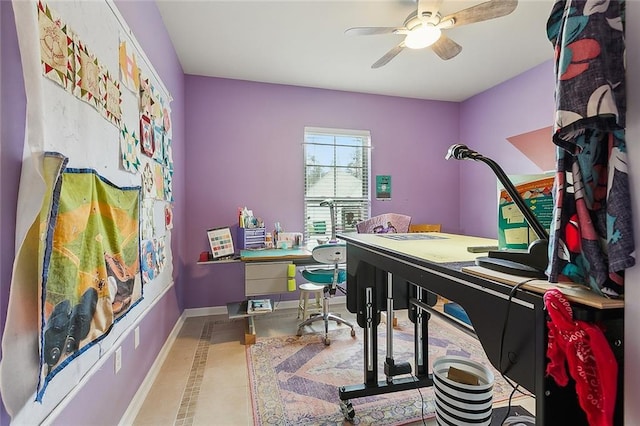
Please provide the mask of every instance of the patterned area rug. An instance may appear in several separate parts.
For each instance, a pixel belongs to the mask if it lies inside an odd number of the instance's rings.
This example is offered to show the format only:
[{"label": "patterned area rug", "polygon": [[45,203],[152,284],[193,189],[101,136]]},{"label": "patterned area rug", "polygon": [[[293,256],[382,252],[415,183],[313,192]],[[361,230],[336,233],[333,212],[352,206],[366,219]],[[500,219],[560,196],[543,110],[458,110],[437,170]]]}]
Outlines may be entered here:
[{"label": "patterned area rug", "polygon": [[[255,425],[341,425],[345,420],[339,404],[338,387],[364,383],[363,346],[362,329],[357,328],[357,337],[351,337],[349,327],[340,327],[330,332],[331,346],[325,346],[320,334],[310,334],[258,339],[256,344],[247,347],[247,358]],[[396,425],[405,424],[434,416],[435,410],[434,394],[431,387],[411,390],[351,400],[355,410],[355,418],[352,423],[364,425]],[[496,377],[493,388],[494,403],[508,398],[511,388],[488,361],[478,340],[436,315],[432,315],[430,320],[429,339],[429,363],[439,356],[454,355],[470,358],[492,368]],[[413,323],[404,322],[394,329],[393,351],[395,362],[410,362],[413,366]],[[383,362],[386,355],[386,328],[381,323],[378,339],[380,380],[384,380]]]}]

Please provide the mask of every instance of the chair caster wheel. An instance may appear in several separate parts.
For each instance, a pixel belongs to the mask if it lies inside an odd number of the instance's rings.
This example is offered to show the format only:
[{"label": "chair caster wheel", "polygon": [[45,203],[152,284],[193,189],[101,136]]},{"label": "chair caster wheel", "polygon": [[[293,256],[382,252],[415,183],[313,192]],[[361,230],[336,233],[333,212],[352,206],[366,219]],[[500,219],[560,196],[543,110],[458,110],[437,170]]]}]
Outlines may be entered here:
[{"label": "chair caster wheel", "polygon": [[354,329],[351,329],[351,337],[355,337],[356,335],[356,333]]},{"label": "chair caster wheel", "polygon": [[327,346],[329,346],[331,343],[330,337],[329,339],[328,337],[324,339],[324,344]]},{"label": "chair caster wheel", "polygon": [[355,411],[352,404],[349,400],[345,401],[341,401],[340,403],[340,407],[342,412],[345,419],[345,420],[350,421],[354,419],[355,417]]}]

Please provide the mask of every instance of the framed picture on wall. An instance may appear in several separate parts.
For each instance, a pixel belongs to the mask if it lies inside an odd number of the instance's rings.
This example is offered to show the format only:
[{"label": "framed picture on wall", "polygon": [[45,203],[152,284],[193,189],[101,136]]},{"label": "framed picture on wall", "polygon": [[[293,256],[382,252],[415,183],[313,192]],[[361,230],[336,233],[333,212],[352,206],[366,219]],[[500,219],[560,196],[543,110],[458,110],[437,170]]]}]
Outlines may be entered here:
[{"label": "framed picture on wall", "polygon": [[155,150],[153,130],[150,117],[146,115],[141,115],[140,120],[140,137],[141,151],[146,155],[152,158]]},{"label": "framed picture on wall", "polygon": [[219,259],[225,257],[232,256],[234,253],[234,249],[232,235],[229,227],[223,227],[221,228],[208,229],[207,234],[213,259]]},{"label": "framed picture on wall", "polygon": [[391,200],[391,175],[376,175],[376,199],[381,200]]}]

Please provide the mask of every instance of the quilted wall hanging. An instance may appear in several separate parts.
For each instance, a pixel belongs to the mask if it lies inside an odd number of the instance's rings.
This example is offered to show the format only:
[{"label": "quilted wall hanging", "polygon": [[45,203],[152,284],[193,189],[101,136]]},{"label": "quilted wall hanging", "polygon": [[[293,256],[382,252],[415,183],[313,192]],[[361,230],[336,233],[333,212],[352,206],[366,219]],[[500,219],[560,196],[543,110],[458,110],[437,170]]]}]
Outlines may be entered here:
[{"label": "quilted wall hanging", "polygon": [[[99,370],[123,337],[158,298],[165,294],[173,283],[171,240],[165,221],[165,210],[172,207],[164,198],[171,193],[171,181],[166,179],[167,170],[172,170],[170,116],[171,95],[111,0],[87,2],[21,0],[12,2],[23,72],[28,120],[25,131],[25,146],[16,217],[16,252],[0,359],[0,392],[5,408],[15,424],[40,424],[52,422],[51,416],[84,386],[84,382]],[[157,157],[142,155],[139,130],[142,94],[146,96],[150,121],[162,125],[161,147]],[[152,241],[156,259],[154,279],[143,290],[140,266],[140,217],[145,212],[146,239]],[[142,172],[145,167],[149,170],[150,191],[147,210],[140,212]],[[164,191],[161,197],[156,190],[154,172],[156,163],[162,167]],[[120,72],[121,52],[127,59],[125,77]],[[141,93],[139,81],[144,76],[147,91]],[[63,155],[42,156],[46,152],[59,152]],[[126,52],[119,51],[124,40]]]},{"label": "quilted wall hanging", "polygon": [[[52,377],[85,349],[110,331],[113,323],[141,298],[139,210],[140,198],[140,187],[119,188],[92,170],[86,169],[65,169],[60,166],[62,173],[53,177],[51,202],[43,206],[41,229],[47,230],[45,243],[43,249],[44,257],[42,286],[41,375],[39,399]],[[45,161],[60,161],[60,154],[49,154]]]}]

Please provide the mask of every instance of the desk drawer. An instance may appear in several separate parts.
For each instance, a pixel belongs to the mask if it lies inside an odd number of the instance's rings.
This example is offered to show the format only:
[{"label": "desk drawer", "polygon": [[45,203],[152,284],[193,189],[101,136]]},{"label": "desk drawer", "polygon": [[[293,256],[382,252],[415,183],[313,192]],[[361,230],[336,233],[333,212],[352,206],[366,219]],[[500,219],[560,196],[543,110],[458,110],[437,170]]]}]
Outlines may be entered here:
[{"label": "desk drawer", "polygon": [[288,291],[287,284],[288,265],[292,262],[270,262],[268,263],[251,263],[245,265],[245,295],[250,296],[272,294],[284,293]]},{"label": "desk drawer", "polygon": [[245,279],[248,280],[274,278],[280,278],[287,279],[288,265],[292,262],[258,262],[254,263],[249,263],[245,264]]},{"label": "desk drawer", "polygon": [[281,278],[279,279],[271,279],[253,280],[249,280],[245,282],[245,292],[246,296],[254,296],[285,293],[287,292],[287,282],[286,278]]}]

